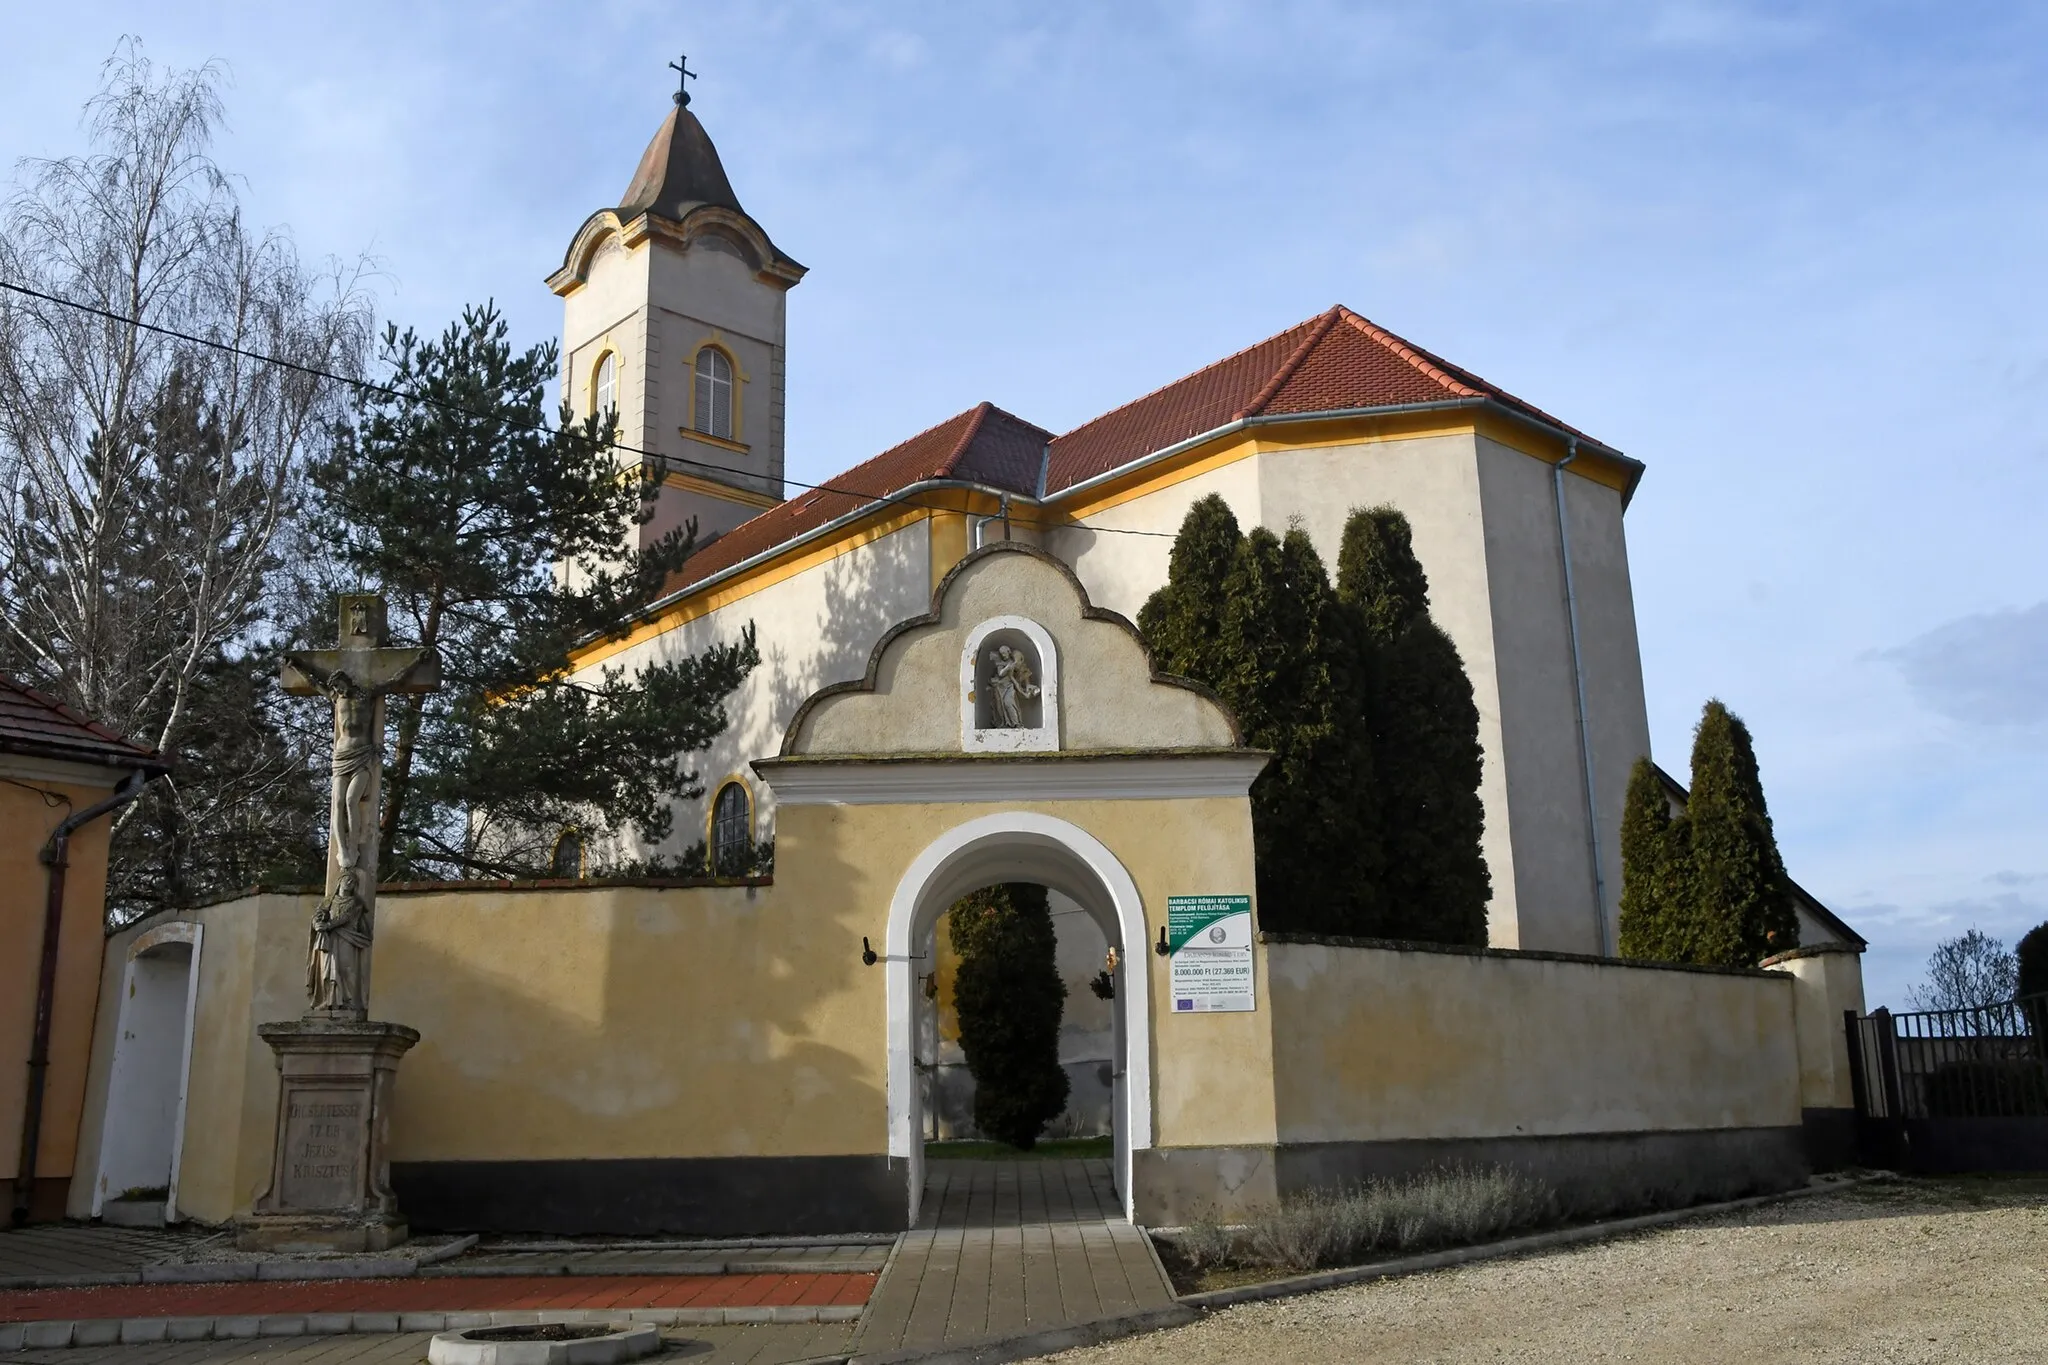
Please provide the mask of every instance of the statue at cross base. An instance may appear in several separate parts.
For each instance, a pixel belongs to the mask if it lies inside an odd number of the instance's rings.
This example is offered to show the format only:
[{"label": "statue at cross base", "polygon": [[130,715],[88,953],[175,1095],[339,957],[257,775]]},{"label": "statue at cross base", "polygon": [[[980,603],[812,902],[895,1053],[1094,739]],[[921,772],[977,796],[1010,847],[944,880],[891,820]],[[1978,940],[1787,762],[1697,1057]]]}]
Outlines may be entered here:
[{"label": "statue at cross base", "polygon": [[366,1018],[379,846],[379,820],[386,695],[435,691],[439,685],[438,662],[428,648],[389,646],[384,600],[372,594],[341,594],[337,647],[288,653],[283,672],[284,689],[289,695],[331,697],[335,713],[325,897],[316,912],[308,949],[308,993],[314,1014]]},{"label": "statue at cross base", "polygon": [[280,1079],[272,1180],[240,1225],[240,1246],[268,1250],[377,1251],[404,1241],[409,1231],[389,1182],[389,1121],[397,1064],[421,1035],[406,1025],[369,1020],[367,1011],[377,883],[381,770],[387,695],[431,691],[439,686],[438,665],[430,649],[389,645],[383,599],[367,593],[339,597],[339,638],[335,647],[289,653],[282,673],[289,694],[328,697],[333,705],[334,735],[325,894],[311,915],[307,951],[308,1007],[299,1019],[260,1024],[257,1032],[276,1054]]}]

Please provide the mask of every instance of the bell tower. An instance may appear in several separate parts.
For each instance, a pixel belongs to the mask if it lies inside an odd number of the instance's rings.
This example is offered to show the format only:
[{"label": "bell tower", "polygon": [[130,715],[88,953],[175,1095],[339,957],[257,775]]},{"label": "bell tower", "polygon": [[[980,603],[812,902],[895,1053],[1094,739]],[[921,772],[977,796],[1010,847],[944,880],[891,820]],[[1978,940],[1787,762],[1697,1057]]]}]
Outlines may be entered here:
[{"label": "bell tower", "polygon": [[620,444],[659,453],[666,469],[654,519],[639,529],[643,544],[695,517],[700,546],[783,499],[786,296],[807,269],[783,253],[740,204],[703,125],[690,110],[687,61],[671,63],[681,86],[617,206],[596,211],[582,224],[548,285],[563,301],[564,396],[578,417],[616,405]]}]

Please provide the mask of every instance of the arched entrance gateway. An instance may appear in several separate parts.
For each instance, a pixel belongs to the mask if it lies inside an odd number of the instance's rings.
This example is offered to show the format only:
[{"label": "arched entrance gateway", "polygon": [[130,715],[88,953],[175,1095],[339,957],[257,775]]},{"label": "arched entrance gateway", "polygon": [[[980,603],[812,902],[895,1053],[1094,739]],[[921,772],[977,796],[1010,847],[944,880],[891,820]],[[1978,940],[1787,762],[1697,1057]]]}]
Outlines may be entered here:
[{"label": "arched entrance gateway", "polygon": [[1267,755],[1246,749],[1227,710],[1200,687],[1155,673],[1133,626],[1119,615],[1094,608],[1066,565],[1030,547],[1001,543],[967,556],[939,586],[931,613],[897,625],[876,645],[863,680],[821,690],[796,713],[778,756],[755,765],[776,796],[778,889],[831,899],[840,919],[875,924],[881,934],[866,936],[876,988],[886,995],[887,1154],[904,1176],[907,1220],[916,1222],[924,1184],[922,1102],[916,1043],[922,978],[942,916],[964,894],[1000,882],[1035,882],[1082,907],[1116,955],[1111,1118],[1116,1189],[1126,1217],[1143,1217],[1146,1167],[1163,1112],[1176,1122],[1180,1145],[1271,1140],[1271,1088],[1236,1090],[1227,1077],[1268,1072],[1270,1042],[1250,1014],[1207,1016],[1162,1054],[1157,1019],[1169,969],[1152,950],[1165,933],[1171,897],[1250,897],[1254,875],[1248,791]]},{"label": "arched entrance gateway", "polygon": [[[1142,953],[1146,923],[1142,899],[1130,874],[1107,847],[1082,828],[1055,816],[1028,810],[1005,810],[965,821],[934,840],[909,866],[892,897],[888,922],[885,984],[888,995],[888,1111],[890,1156],[908,1161],[909,1221],[916,1223],[924,1183],[922,1093],[915,1071],[919,960],[928,952],[939,921],[953,903],[968,892],[1001,882],[1029,882],[1061,893],[1088,912],[1122,964],[1134,943]],[[1130,1153],[1151,1144],[1150,1052],[1143,1031],[1133,1048],[1127,1019],[1149,1019],[1147,972],[1118,970],[1114,1003],[1113,1083],[1111,1109],[1116,1185],[1126,1216],[1132,1215]]]}]

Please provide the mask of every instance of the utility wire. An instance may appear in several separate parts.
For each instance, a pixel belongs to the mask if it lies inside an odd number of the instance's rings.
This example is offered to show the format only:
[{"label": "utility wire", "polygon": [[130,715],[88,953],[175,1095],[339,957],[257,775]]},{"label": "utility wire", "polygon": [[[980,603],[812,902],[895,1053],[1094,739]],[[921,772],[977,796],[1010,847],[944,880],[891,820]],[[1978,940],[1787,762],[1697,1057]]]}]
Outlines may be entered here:
[{"label": "utility wire", "polygon": [[[352,388],[448,411],[477,421],[496,422],[533,432],[553,430],[545,421],[534,423],[510,421],[444,400],[345,375],[247,349],[215,339],[190,334],[0,278],[0,289],[79,311],[110,321]],[[860,491],[785,477],[781,482],[802,489],[868,500],[872,506],[904,506],[920,510],[955,511],[959,509],[917,502],[914,498]],[[677,464],[753,478],[760,475],[746,469],[612,442],[608,448],[652,459],[665,471]],[[1071,529],[1172,539],[1174,533],[1027,519],[1012,515],[1006,520],[1034,529]]]}]

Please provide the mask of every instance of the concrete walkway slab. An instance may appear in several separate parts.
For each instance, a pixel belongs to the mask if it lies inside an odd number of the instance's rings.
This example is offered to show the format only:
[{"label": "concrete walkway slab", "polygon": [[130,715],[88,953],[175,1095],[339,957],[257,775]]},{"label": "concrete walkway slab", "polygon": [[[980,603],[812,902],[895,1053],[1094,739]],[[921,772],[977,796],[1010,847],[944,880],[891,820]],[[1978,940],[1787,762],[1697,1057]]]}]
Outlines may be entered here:
[{"label": "concrete walkway slab", "polygon": [[998,1338],[1046,1332],[1176,1305],[1171,1288],[1142,1230],[1124,1220],[1107,1160],[937,1161],[930,1162],[919,1226],[903,1236],[851,1344],[856,1358],[950,1348]]}]

